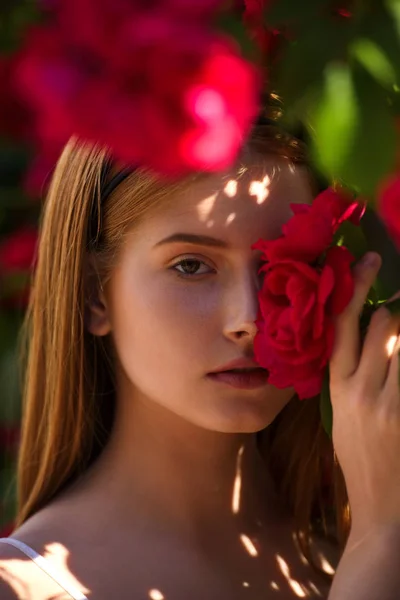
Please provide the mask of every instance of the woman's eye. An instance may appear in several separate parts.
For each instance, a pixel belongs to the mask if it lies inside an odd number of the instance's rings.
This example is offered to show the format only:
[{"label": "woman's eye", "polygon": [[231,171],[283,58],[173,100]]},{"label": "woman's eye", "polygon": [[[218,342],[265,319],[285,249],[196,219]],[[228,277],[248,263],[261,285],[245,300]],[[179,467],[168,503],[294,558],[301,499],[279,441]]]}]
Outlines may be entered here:
[{"label": "woman's eye", "polygon": [[212,268],[202,261],[192,258],[188,258],[180,261],[171,267],[173,269],[177,271],[181,275],[188,277],[198,275],[202,275],[213,272]]}]

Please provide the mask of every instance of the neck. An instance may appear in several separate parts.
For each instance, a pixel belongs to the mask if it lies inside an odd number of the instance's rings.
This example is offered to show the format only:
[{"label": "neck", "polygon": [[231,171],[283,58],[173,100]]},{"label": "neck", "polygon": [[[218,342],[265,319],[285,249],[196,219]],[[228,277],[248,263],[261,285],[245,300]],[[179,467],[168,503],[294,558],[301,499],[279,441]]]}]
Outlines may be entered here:
[{"label": "neck", "polygon": [[210,431],[192,424],[160,406],[130,398],[118,403],[118,410],[111,438],[102,455],[91,470],[88,480],[91,491],[98,497],[102,497],[107,509],[120,516],[124,528],[129,528],[129,523],[136,527],[138,522],[147,522],[157,527],[201,538],[218,529],[222,533],[242,530],[253,531],[262,524],[275,519],[279,513],[274,488],[265,463],[258,449],[256,433],[233,434]]}]

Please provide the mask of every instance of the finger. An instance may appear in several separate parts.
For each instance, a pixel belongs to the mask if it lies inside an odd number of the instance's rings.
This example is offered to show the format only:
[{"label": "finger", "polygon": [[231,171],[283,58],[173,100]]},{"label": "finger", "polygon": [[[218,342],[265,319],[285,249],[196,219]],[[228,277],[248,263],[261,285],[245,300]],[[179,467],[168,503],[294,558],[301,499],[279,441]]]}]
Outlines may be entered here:
[{"label": "finger", "polygon": [[393,346],[397,341],[399,326],[399,317],[391,314],[384,305],[373,314],[365,340],[360,360],[357,374],[362,380],[366,388],[374,394],[381,391],[386,381],[388,374],[390,363],[390,359],[393,352]]},{"label": "finger", "polygon": [[381,265],[381,259],[378,253],[368,252],[357,264],[353,269],[354,283],[354,293],[352,299],[344,311],[337,319],[335,331],[335,341],[330,363],[330,374],[332,379],[348,378],[355,372],[358,366],[360,355],[360,328],[359,317],[366,299],[369,291],[375,279]]},{"label": "finger", "polygon": [[395,399],[398,404],[398,408],[400,408],[400,363],[399,359],[400,347],[400,338],[398,335],[396,340],[392,339],[388,345],[388,351],[391,355],[387,378],[385,384],[383,392],[385,397]]}]

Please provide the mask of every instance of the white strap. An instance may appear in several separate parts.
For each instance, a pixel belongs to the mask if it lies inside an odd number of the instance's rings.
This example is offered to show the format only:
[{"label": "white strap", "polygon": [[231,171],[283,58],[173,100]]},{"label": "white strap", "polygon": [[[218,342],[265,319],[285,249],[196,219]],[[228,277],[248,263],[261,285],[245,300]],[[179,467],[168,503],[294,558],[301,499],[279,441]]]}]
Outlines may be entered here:
[{"label": "white strap", "polygon": [[48,575],[75,600],[89,600],[86,596],[76,588],[68,583],[47,560],[28,545],[18,540],[9,537],[7,538],[0,538],[0,543],[4,543],[9,544],[17,548],[35,562],[37,566],[43,570]]}]

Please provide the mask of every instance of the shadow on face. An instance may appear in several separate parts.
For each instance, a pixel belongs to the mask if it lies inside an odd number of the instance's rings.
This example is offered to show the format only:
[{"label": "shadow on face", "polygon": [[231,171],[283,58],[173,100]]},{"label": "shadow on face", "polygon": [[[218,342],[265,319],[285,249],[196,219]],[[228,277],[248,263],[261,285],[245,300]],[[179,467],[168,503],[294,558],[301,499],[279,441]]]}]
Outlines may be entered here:
[{"label": "shadow on face", "polygon": [[206,429],[223,432],[254,432],[265,428],[293,396],[293,389],[278,390],[263,381],[260,385],[238,387],[209,377],[210,373],[237,359],[252,358],[258,307],[257,295],[262,283],[259,273],[260,253],[250,248],[259,238],[274,239],[280,235],[283,225],[292,215],[290,203],[311,203],[312,194],[309,176],[305,168],[280,157],[255,155],[250,162],[224,173],[203,178],[162,203],[128,235],[118,264],[110,281],[106,325],[98,335],[111,333],[118,357],[119,395],[151,403]]}]

